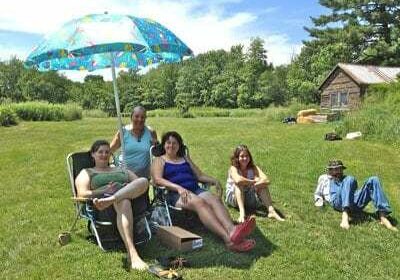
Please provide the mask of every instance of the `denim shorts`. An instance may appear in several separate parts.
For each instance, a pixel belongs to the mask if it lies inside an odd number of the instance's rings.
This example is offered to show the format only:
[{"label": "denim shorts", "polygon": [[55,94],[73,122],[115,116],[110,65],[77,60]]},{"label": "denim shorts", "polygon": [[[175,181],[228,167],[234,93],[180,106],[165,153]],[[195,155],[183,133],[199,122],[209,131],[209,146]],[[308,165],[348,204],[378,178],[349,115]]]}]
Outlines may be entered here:
[{"label": "denim shorts", "polygon": [[[180,197],[179,193],[175,191],[168,191],[166,198],[168,204],[174,206],[176,205],[176,203]],[[202,193],[207,191],[199,187],[192,191],[191,192],[197,195],[201,194]]]}]

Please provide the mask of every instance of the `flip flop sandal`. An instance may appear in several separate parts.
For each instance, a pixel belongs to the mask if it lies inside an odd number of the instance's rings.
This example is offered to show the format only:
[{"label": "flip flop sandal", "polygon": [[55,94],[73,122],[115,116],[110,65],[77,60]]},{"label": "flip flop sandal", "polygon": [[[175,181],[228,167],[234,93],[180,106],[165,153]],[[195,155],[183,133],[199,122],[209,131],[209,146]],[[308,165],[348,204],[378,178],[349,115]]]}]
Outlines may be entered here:
[{"label": "flip flop sandal", "polygon": [[245,236],[246,237],[255,229],[256,225],[256,221],[254,216],[250,216],[252,217],[247,218],[243,223],[236,226],[235,230],[231,236],[230,239],[234,244],[237,244],[244,240]]},{"label": "flip flop sandal", "polygon": [[148,270],[150,273],[162,279],[182,279],[182,276],[177,272],[173,269],[165,269],[162,267],[158,265],[151,265]]},{"label": "flip flop sandal", "polygon": [[237,244],[233,244],[228,247],[231,251],[238,252],[247,252],[251,250],[255,247],[256,243],[257,242],[253,239],[245,239],[247,240],[243,240],[241,243]]}]

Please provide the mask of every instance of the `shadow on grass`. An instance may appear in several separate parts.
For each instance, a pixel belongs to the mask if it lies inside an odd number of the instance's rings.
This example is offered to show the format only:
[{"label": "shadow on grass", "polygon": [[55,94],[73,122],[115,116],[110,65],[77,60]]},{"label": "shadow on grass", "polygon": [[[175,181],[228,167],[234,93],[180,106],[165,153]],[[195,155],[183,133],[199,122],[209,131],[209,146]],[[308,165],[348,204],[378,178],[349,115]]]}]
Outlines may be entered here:
[{"label": "shadow on grass", "polygon": [[[277,247],[265,237],[265,236],[257,227],[249,237],[256,239],[256,246],[251,252],[243,253],[237,253],[229,251],[221,240],[214,234],[201,225],[200,221],[196,215],[188,215],[186,210],[186,214],[182,214],[174,217],[174,224],[199,235],[203,237],[203,248],[193,251],[185,252],[181,252],[167,248],[161,244],[156,234],[152,238],[148,243],[135,245],[143,259],[150,264],[155,263],[157,258],[164,257],[183,257],[188,260],[191,268],[226,267],[241,269],[248,269],[252,266],[254,262],[263,257],[268,257]],[[107,252],[119,252],[124,253],[121,257],[121,261],[122,267],[126,269],[126,258],[125,249],[122,243],[108,244]],[[78,238],[86,239],[95,246],[97,246],[95,238],[86,230],[81,230],[73,234]]]},{"label": "shadow on grass", "polygon": [[214,234],[213,234],[202,225],[196,216],[187,216],[184,219],[175,217],[174,221],[174,225],[179,226],[203,237],[203,249],[186,252],[179,252],[163,247],[155,234],[151,244],[145,250],[146,258],[155,259],[161,256],[170,257],[182,256],[190,262],[190,268],[224,267],[240,269],[249,269],[258,258],[267,257],[278,247],[267,239],[263,233],[257,228],[254,231],[249,237],[256,239],[256,246],[251,252],[243,253],[237,253],[229,251],[221,240]]},{"label": "shadow on grass", "polygon": [[[351,218],[350,224],[357,225],[370,222],[374,220],[379,221],[379,216],[377,212],[373,213],[362,211],[352,211],[351,214]],[[394,218],[391,216],[387,216],[388,220],[390,221],[392,225],[396,226],[398,225],[398,221]]]}]

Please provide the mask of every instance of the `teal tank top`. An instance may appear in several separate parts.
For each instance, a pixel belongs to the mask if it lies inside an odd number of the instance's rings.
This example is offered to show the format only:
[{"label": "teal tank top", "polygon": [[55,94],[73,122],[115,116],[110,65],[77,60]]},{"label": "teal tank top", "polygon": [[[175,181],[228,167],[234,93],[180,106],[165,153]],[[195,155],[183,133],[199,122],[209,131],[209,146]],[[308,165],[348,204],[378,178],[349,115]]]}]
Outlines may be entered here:
[{"label": "teal tank top", "polygon": [[132,170],[135,174],[141,177],[150,178],[150,148],[152,144],[152,137],[149,129],[145,125],[144,131],[140,138],[136,138],[131,131],[131,126],[125,126],[123,129],[123,139],[125,146],[125,159],[128,169]]}]

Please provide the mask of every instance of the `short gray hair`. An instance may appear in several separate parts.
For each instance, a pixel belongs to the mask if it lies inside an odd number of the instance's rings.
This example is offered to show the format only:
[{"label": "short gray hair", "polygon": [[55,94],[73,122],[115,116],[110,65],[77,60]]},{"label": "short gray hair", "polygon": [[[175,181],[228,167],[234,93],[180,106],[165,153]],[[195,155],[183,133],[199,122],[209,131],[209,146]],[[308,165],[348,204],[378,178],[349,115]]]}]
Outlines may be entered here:
[{"label": "short gray hair", "polygon": [[146,113],[146,110],[143,106],[139,105],[137,107],[136,105],[133,109],[131,113],[131,118],[132,118],[134,113],[140,111],[144,113]]}]

